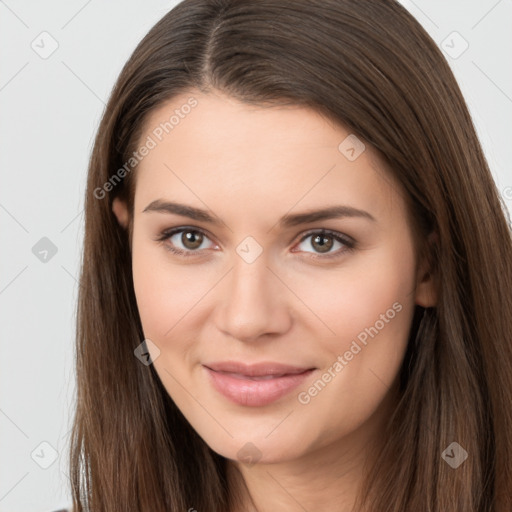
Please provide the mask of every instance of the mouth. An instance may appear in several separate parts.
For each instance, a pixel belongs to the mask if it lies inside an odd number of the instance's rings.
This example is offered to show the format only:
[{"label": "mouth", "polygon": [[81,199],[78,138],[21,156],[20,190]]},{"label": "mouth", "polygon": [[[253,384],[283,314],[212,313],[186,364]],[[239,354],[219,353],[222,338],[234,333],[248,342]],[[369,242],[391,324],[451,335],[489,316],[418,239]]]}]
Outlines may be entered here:
[{"label": "mouth", "polygon": [[261,407],[269,404],[288,394],[312,374],[315,368],[300,367],[284,365],[277,363],[260,363],[252,365],[229,361],[231,362],[213,363],[203,366],[215,390],[231,401],[239,405],[251,407]]}]

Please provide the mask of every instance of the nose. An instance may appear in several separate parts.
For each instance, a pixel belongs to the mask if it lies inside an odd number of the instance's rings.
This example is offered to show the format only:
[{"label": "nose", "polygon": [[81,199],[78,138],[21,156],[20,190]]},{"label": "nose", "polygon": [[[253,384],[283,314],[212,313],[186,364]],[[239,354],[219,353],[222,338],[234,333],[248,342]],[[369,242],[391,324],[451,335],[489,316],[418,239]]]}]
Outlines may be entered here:
[{"label": "nose", "polygon": [[224,335],[232,337],[244,342],[252,342],[268,337],[286,333],[292,324],[292,316],[290,308],[291,293],[277,276],[275,271],[269,267],[267,259],[262,255],[255,261],[249,264],[241,258],[235,258],[233,267],[224,280],[224,284],[218,290],[216,318],[217,327]]}]

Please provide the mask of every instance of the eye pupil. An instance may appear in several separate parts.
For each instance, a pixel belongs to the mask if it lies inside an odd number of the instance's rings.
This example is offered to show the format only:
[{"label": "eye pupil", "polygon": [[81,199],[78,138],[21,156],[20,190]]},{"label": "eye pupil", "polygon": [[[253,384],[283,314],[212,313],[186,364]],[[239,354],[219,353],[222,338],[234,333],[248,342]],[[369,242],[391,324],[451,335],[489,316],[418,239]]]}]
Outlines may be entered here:
[{"label": "eye pupil", "polygon": [[[332,248],[333,244],[332,237],[328,235],[323,235],[319,234],[321,235],[316,235],[312,240],[312,245],[321,252],[327,252]],[[314,246],[318,243],[318,247]],[[330,239],[330,244],[329,242]]]},{"label": "eye pupil", "polygon": [[202,235],[196,231],[184,231],[182,235],[182,241],[185,247],[189,249],[194,249],[198,248],[201,244],[203,239]]}]

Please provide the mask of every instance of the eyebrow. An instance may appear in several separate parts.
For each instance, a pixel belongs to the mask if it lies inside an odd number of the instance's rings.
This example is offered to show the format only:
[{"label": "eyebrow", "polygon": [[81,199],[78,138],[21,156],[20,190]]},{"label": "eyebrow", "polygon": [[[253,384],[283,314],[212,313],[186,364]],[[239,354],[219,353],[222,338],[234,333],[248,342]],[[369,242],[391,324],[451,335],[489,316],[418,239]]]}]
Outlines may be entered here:
[{"label": "eyebrow", "polygon": [[[290,214],[286,214],[279,220],[278,225],[281,227],[293,227],[298,225],[330,219],[347,217],[351,218],[358,217],[370,220],[376,223],[376,219],[369,212],[346,205],[337,205],[315,210],[311,210],[300,213]],[[159,199],[152,202],[144,208],[143,213],[148,212],[156,212],[180,215],[194,220],[212,224],[216,226],[224,224],[217,216],[213,216],[205,210],[174,202],[166,201]]]}]

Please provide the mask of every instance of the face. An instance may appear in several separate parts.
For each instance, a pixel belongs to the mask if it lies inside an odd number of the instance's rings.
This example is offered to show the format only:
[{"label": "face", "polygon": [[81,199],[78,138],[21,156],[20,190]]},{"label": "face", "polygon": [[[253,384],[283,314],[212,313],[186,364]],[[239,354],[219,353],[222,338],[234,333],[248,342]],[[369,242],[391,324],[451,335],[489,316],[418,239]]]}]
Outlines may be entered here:
[{"label": "face", "polygon": [[[415,304],[433,305],[433,288],[416,257],[411,224],[400,188],[380,162],[374,149],[307,107],[251,107],[219,93],[205,95],[196,92],[177,97],[151,114],[140,143],[155,142],[136,168],[132,248],[133,276],[138,308],[155,369],[169,394],[195,430],[214,451],[230,459],[269,462],[292,460],[362,432],[382,411],[393,390],[407,344]],[[161,127],[192,95],[198,101],[167,134]],[[117,200],[112,207],[120,223],[126,226],[127,206]],[[330,208],[338,209],[325,215],[312,213]]]}]

